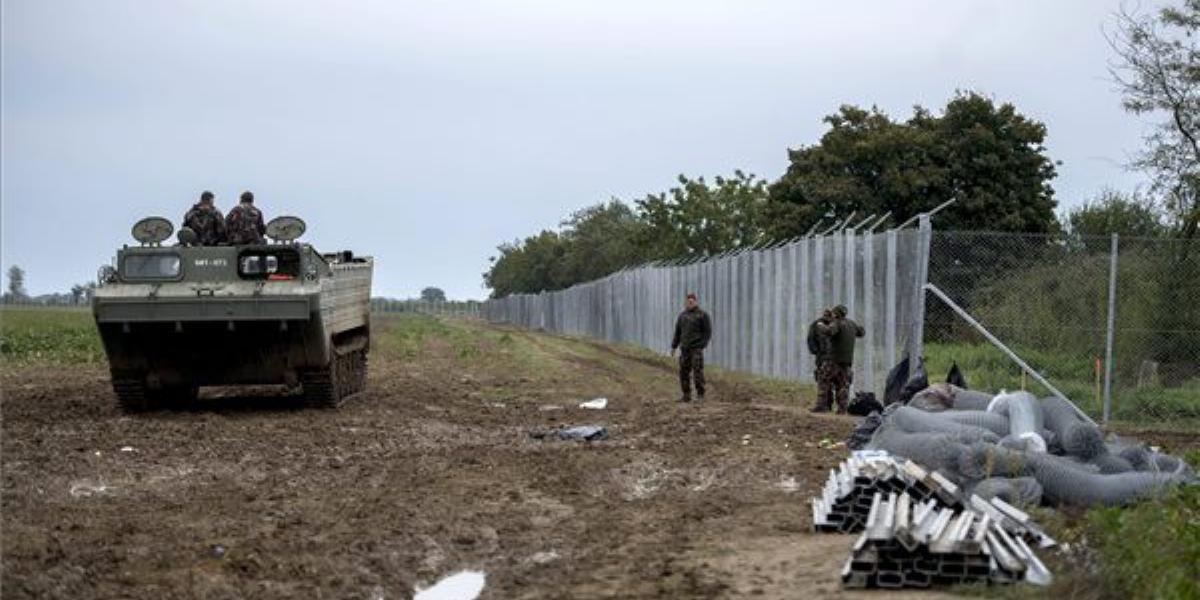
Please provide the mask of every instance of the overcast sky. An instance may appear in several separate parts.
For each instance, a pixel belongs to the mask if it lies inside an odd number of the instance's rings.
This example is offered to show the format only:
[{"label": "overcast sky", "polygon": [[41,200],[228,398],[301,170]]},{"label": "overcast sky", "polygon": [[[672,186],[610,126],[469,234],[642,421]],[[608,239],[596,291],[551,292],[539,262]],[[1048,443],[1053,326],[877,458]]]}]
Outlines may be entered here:
[{"label": "overcast sky", "polygon": [[1061,207],[1075,205],[1106,187],[1133,189],[1143,180],[1122,168],[1148,125],[1123,112],[1105,68],[1112,55],[1101,33],[1119,3],[1094,0],[867,2],[742,1],[336,2],[208,0],[197,2],[5,0],[3,4],[2,125],[2,261],[24,267],[31,294],[61,291],[94,277],[140,216],[160,214],[178,221],[202,189],[212,189],[225,211],[249,188],[268,217],[288,213],[307,219],[310,240],[324,251],[346,248],[377,257],[374,294],[404,298],[434,284],[456,299],[485,297],[481,276],[497,244],[557,225],[571,211],[615,196],[626,200],[669,188],[678,173],[712,176],[740,168],[774,179],[785,170],[787,148],[814,143],[825,129],[820,119],[844,103],[878,106],[896,117],[907,117],[914,103],[938,109],[959,89],[980,91],[1048,125],[1050,156],[1063,163],[1053,184]]}]

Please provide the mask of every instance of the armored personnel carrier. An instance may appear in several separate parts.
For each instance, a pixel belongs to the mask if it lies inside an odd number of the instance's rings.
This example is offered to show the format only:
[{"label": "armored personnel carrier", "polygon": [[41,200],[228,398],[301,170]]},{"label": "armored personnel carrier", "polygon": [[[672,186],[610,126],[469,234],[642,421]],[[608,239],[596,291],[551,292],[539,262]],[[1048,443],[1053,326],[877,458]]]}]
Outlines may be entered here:
[{"label": "armored personnel carrier", "polygon": [[373,266],[371,257],[358,257],[347,251],[324,255],[306,243],[296,241],[306,230],[303,221],[294,217],[278,217],[267,224],[266,233],[271,243],[233,246],[198,246],[195,233],[184,226],[175,245],[163,245],[175,230],[169,219],[153,217],[139,221],[132,229],[138,244],[119,249],[114,265],[101,268],[99,286],[93,298],[93,312],[110,365],[113,389],[123,410],[134,412],[192,403],[201,386],[284,384],[299,389],[309,404],[334,408],[365,387],[370,334],[369,299]]}]

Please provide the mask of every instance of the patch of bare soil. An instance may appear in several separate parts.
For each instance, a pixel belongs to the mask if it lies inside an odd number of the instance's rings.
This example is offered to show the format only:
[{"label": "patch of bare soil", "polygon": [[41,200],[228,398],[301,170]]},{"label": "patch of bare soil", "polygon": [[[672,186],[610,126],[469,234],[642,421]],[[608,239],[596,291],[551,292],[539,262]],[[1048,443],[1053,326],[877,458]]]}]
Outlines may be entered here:
[{"label": "patch of bare soil", "polygon": [[[272,389],[246,395],[207,391],[198,408],[130,416],[119,413],[103,367],[4,369],[0,383],[3,390],[0,596],[17,598],[408,598],[413,590],[463,568],[487,572],[484,598],[622,598],[841,597],[837,576],[852,539],[810,534],[807,500],[846,451],[817,447],[820,438],[845,439],[853,420],[806,414],[806,399],[761,391],[745,377],[714,376],[709,402],[698,405],[678,405],[671,363],[607,346],[477,325],[453,324],[460,341],[430,336],[414,354],[377,348],[372,357],[369,390],[337,411],[306,409]],[[528,437],[531,428],[594,423],[608,426],[611,438],[598,442],[544,442]],[[606,411],[580,410],[577,403],[599,396],[610,399]]]}]

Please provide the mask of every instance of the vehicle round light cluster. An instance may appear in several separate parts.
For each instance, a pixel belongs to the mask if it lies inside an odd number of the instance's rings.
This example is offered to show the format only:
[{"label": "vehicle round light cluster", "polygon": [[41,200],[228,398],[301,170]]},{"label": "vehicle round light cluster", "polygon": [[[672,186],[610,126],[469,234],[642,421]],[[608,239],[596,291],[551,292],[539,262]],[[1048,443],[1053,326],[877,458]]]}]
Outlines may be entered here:
[{"label": "vehicle round light cluster", "polygon": [[157,244],[169,238],[174,231],[174,227],[170,220],[162,217],[148,217],[138,221],[132,228],[132,236],[139,242],[143,244]]}]

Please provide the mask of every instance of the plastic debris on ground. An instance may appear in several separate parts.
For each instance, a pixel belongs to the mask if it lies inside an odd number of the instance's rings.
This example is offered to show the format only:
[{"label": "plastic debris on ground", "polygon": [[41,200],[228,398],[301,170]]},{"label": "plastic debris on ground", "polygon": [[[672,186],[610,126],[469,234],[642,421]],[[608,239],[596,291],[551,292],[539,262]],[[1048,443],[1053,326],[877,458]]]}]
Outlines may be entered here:
[{"label": "plastic debris on ground", "polygon": [[578,408],[598,410],[606,409],[608,402],[607,398],[603,397],[580,403]]},{"label": "plastic debris on ground", "polygon": [[541,440],[558,440],[569,441],[573,440],[594,441],[607,439],[608,433],[606,427],[595,425],[586,425],[534,430],[528,433],[531,438]]},{"label": "plastic debris on ground", "polygon": [[449,576],[439,581],[431,587],[423,589],[417,589],[412,600],[474,600],[482,593],[487,576],[482,572],[474,571],[464,571]]}]

